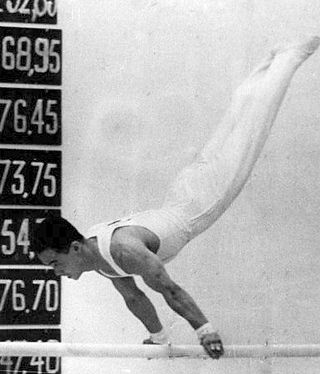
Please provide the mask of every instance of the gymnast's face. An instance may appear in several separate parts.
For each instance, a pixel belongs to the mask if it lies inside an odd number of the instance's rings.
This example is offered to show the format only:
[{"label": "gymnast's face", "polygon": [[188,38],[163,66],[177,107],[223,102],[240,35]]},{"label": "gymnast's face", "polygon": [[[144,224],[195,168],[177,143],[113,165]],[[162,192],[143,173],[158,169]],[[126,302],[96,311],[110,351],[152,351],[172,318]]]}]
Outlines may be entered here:
[{"label": "gymnast's face", "polygon": [[48,248],[38,254],[38,257],[44,265],[53,267],[54,271],[57,276],[67,276],[67,277],[75,280],[79,279],[83,271],[82,260],[78,250],[71,245],[68,253],[60,253],[51,248]]}]

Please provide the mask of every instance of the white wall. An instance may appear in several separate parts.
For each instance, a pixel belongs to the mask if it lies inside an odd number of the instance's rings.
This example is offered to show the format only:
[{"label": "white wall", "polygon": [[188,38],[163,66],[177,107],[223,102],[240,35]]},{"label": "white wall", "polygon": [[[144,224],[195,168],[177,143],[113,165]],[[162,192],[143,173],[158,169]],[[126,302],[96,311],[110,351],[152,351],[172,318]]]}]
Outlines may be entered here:
[{"label": "white wall", "polygon": [[[220,119],[230,100],[231,92],[273,45],[306,33],[320,33],[320,3],[316,0],[79,0],[60,0],[59,5],[59,22],[64,34],[63,123],[64,128],[63,149],[64,154],[63,213],[82,231],[99,221],[110,220],[135,211],[160,206],[169,182],[203,144]],[[168,268],[174,279],[190,292],[222,335],[225,344],[280,343],[318,343],[320,339],[319,310],[319,201],[319,140],[320,53],[309,60],[295,76],[271,136],[247,186],[234,204],[213,228],[191,243]],[[115,343],[138,343],[147,336],[142,326],[126,310],[120,297],[111,287],[109,281],[94,274],[86,274],[79,282],[65,281],[63,285],[63,340],[74,342]],[[218,373],[248,373],[267,372],[269,367],[258,361],[230,360],[194,362],[189,360],[160,361],[128,360],[87,360],[64,360],[64,373],[161,373],[211,373],[214,366]],[[174,343],[196,344],[193,331],[186,322],[169,310],[159,296],[147,291],[156,304],[163,322],[169,327]],[[315,373],[320,369],[320,360],[293,360],[275,360],[272,364],[272,372]]]}]

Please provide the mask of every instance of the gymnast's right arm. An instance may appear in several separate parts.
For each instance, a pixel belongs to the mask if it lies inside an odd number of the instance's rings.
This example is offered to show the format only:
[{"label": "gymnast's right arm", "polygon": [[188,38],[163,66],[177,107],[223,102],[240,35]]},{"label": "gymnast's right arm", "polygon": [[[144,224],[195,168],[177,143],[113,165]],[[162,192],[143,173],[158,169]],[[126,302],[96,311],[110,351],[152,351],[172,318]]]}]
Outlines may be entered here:
[{"label": "gymnast's right arm", "polygon": [[153,334],[155,343],[168,343],[165,333],[159,333],[164,330],[159,319],[156,311],[153,305],[147,296],[137,286],[133,278],[131,277],[124,277],[122,278],[110,278],[112,282],[115,287],[123,297],[127,307],[145,326],[152,336]]},{"label": "gymnast's right arm", "polygon": [[[141,276],[146,284],[155,291],[161,293],[169,306],[182,317],[186,319],[196,331],[201,343],[209,355],[213,358],[219,358],[223,353],[223,346],[220,337],[208,321],[200,309],[188,293],[175,283],[171,279],[158,257],[148,249],[140,239],[130,235],[119,242],[119,246],[114,248],[114,259],[122,269],[128,273],[136,274]],[[139,294],[136,288],[131,286],[131,291],[134,294]],[[145,318],[146,314],[139,310],[139,315]],[[156,314],[154,313],[151,318],[154,320]],[[140,300],[144,300],[144,293]],[[149,300],[143,302],[150,303]],[[154,310],[153,305],[151,311]]]}]

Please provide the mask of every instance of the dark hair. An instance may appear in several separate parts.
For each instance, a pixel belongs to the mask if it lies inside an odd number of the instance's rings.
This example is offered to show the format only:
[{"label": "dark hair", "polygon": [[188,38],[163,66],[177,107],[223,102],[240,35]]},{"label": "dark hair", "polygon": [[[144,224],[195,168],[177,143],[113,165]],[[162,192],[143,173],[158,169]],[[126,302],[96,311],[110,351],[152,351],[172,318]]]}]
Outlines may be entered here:
[{"label": "dark hair", "polygon": [[41,223],[37,224],[32,234],[31,245],[31,250],[36,253],[40,253],[48,248],[55,250],[57,252],[68,252],[71,243],[76,240],[80,241],[85,238],[78,232],[76,228],[65,219],[61,217],[58,217],[50,215],[45,218]]}]

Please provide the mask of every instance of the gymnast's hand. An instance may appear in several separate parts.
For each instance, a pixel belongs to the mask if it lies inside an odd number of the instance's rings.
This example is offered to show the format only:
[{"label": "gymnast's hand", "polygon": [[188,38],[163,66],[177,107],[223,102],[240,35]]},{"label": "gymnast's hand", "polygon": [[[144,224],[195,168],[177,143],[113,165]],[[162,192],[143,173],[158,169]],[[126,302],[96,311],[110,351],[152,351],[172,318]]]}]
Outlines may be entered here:
[{"label": "gymnast's hand", "polygon": [[160,345],[161,343],[154,342],[151,338],[150,338],[143,340],[143,344]]},{"label": "gymnast's hand", "polygon": [[220,336],[215,332],[211,333],[207,333],[202,336],[200,340],[200,343],[204,348],[211,358],[215,359],[219,359],[224,353],[224,350],[222,342]]}]

